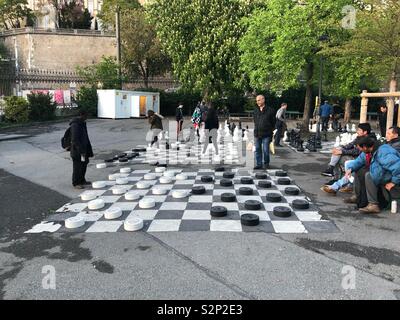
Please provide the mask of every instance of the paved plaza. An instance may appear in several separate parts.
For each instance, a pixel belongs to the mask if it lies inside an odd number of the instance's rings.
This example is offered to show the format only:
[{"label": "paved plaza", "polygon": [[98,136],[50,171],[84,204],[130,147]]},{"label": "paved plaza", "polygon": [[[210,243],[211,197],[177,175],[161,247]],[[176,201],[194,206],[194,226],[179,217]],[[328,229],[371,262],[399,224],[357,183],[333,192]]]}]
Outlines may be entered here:
[{"label": "paved plaza", "polygon": [[[167,200],[169,194],[159,201],[158,212],[138,212],[144,216],[159,215],[164,223],[151,224],[157,220],[150,219],[144,230],[137,232],[120,232],[123,220],[137,210],[135,201],[124,201],[123,216],[109,229],[101,229],[100,220],[89,221],[83,232],[63,232],[64,228],[49,232],[25,233],[44,222],[62,225],[62,215],[66,204],[75,205],[83,192],[71,187],[72,164],[68,153],[61,150],[60,139],[68,125],[67,121],[48,125],[3,131],[0,143],[0,298],[5,299],[274,299],[400,299],[400,254],[399,247],[400,215],[387,212],[374,216],[363,216],[342,201],[343,196],[326,196],[318,189],[327,181],[320,174],[328,162],[329,154],[317,153],[301,154],[287,147],[278,148],[271,162],[272,167],[267,173],[275,191],[283,193],[286,186],[279,185],[275,176],[277,170],[286,171],[292,183],[301,190],[301,196],[310,201],[313,219],[329,222],[330,227],[322,232],[316,232],[317,228],[293,229],[288,232],[277,232],[280,224],[267,209],[261,228],[254,232],[236,232],[240,226],[235,219],[215,220],[193,223],[194,211],[209,211],[210,201],[219,203],[221,193],[218,182],[224,174],[216,172],[216,165],[201,164],[194,166],[170,165],[167,170],[175,169],[187,174],[185,183],[172,183],[171,192],[199,185],[202,175],[213,175],[216,181],[210,192],[189,201]],[[98,170],[95,165],[138,145],[144,144],[148,127],[146,120],[106,120],[94,119],[88,121],[88,129],[95,155],[88,168],[87,178],[91,181],[104,181],[120,170],[117,165]],[[227,170],[237,174],[235,184],[240,185],[240,178],[251,176],[257,186],[256,172],[252,172],[252,152],[244,166],[227,166]],[[137,182],[150,172],[154,173],[155,167],[145,163],[130,164],[132,181]],[[44,288],[42,281],[49,266],[55,270],[56,289]],[[354,270],[355,286],[348,289],[345,284],[348,270]],[[245,210],[239,206],[229,214],[240,216]],[[294,209],[294,217],[299,221],[310,213],[297,214]],[[109,185],[101,196],[113,196]],[[259,200],[267,195],[257,189]],[[248,199],[235,194],[239,203]],[[238,187],[233,186],[227,191],[236,192]],[[314,221],[305,221],[303,225],[313,225]],[[13,140],[5,139],[8,134]]]}]

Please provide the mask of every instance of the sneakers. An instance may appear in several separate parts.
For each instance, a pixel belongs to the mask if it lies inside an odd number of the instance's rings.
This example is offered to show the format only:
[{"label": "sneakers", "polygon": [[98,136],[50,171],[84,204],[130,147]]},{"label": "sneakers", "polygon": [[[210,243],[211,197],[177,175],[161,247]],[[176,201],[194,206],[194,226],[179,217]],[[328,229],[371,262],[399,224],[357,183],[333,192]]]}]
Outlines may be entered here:
[{"label": "sneakers", "polygon": [[321,173],[321,175],[331,177],[335,176],[334,175],[333,169],[335,169],[331,166],[329,166],[325,171]]},{"label": "sneakers", "polygon": [[84,189],[84,186],[82,185],[77,185],[73,186],[75,189],[80,189],[78,190]]},{"label": "sneakers", "polygon": [[258,165],[254,167],[253,170],[261,170],[262,168],[262,166],[258,166]]},{"label": "sneakers", "polygon": [[89,181],[86,181],[82,184],[85,185],[90,185],[93,183]]},{"label": "sneakers", "polygon": [[325,184],[329,186],[332,185],[339,180],[335,179],[332,179]]},{"label": "sneakers", "polygon": [[343,203],[352,204],[357,204],[357,197],[354,195],[349,198],[347,198],[343,200],[345,202]]},{"label": "sneakers", "polygon": [[366,207],[362,208],[361,208],[358,210],[362,213],[369,214],[375,214],[380,213],[380,209],[378,205],[376,204],[369,203]]},{"label": "sneakers", "polygon": [[262,169],[266,170],[270,168],[269,164],[264,164],[262,168]]},{"label": "sneakers", "polygon": [[329,186],[327,185],[325,185],[320,189],[326,193],[334,195],[336,195],[336,191]]},{"label": "sneakers", "polygon": [[352,193],[353,189],[351,186],[346,186],[348,187],[342,187],[340,190],[339,188],[339,192],[344,193]]}]

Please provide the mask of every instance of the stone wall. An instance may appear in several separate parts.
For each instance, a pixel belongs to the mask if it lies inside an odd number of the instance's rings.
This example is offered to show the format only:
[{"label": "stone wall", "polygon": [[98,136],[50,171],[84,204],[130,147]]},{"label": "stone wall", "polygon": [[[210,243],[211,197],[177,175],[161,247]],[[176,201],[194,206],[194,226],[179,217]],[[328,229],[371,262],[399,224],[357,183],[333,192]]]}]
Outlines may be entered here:
[{"label": "stone wall", "polygon": [[42,30],[27,28],[25,29],[18,29],[11,32],[6,32],[0,33],[0,38],[3,38],[5,44],[9,50],[13,58],[18,54],[18,60],[19,68],[24,69],[58,70],[69,71],[75,71],[77,66],[84,66],[97,63],[101,60],[102,56],[116,56],[117,52],[115,36],[106,34],[99,31],[77,30],[78,31],[70,30],[66,31],[58,30]]}]

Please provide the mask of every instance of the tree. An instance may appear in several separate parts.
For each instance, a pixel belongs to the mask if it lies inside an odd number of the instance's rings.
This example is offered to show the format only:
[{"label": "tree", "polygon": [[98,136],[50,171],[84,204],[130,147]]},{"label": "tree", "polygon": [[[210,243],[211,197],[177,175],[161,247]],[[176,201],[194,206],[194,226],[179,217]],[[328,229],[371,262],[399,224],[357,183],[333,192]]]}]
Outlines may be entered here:
[{"label": "tree", "polygon": [[27,0],[0,0],[0,30],[3,29],[17,28],[21,27],[22,23],[26,18],[31,19],[33,15],[32,10],[27,7]]},{"label": "tree", "polygon": [[57,3],[55,0],[54,4],[58,11],[58,23],[60,28],[86,29],[90,29],[91,25],[91,21],[93,18],[90,14],[88,10],[84,8],[84,3],[80,0],[74,0],[70,2],[67,0],[63,0]]},{"label": "tree", "polygon": [[276,0],[264,0],[265,6],[254,11],[251,16],[242,21],[247,30],[240,43],[241,57],[241,68],[248,76],[252,87],[260,90],[267,89],[277,92],[301,86],[303,81],[306,87],[306,92],[304,104],[304,114],[303,118],[304,124],[308,126],[312,102],[312,91],[315,80],[315,72],[321,57],[317,54],[323,49],[323,40],[331,41],[341,29],[340,22],[342,18],[342,9],[346,4],[351,4],[352,0],[316,0],[298,1]]},{"label": "tree", "polygon": [[140,77],[143,81],[146,88],[149,86],[149,78],[153,76],[162,75],[170,69],[170,60],[163,52],[155,31],[153,26],[149,22],[146,16],[144,8],[136,1],[125,1],[105,0],[100,18],[106,28],[115,28],[115,13],[117,9],[117,4],[119,5],[120,15],[120,25],[121,47],[122,55],[121,60],[124,72],[128,74],[130,78],[135,78]]},{"label": "tree", "polygon": [[101,62],[93,65],[82,67],[77,67],[78,74],[84,78],[86,83],[88,83],[92,87],[96,87],[104,89],[120,89],[120,81],[118,71],[118,65],[114,57],[103,57]]},{"label": "tree", "polygon": [[206,101],[220,96],[234,87],[236,80],[242,76],[239,67],[240,57],[238,49],[238,42],[245,30],[240,23],[241,19],[249,13],[252,7],[248,1],[233,0],[156,0],[148,4],[149,13],[156,28],[157,33],[163,47],[171,59],[174,74],[182,84],[183,88],[193,91],[201,91]]},{"label": "tree", "polygon": [[397,89],[397,80],[400,75],[400,2],[397,0],[368,0],[363,1],[364,5],[362,9],[357,12],[357,27],[353,30],[351,39],[342,46],[340,48],[342,55],[356,56],[369,61],[365,69],[383,80],[391,83],[392,88]]}]

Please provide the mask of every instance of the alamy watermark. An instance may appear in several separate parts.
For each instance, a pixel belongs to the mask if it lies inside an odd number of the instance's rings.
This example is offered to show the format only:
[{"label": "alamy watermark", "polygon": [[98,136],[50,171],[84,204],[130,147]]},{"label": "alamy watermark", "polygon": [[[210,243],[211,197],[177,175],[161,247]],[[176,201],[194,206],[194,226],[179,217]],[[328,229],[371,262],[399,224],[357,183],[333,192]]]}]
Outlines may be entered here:
[{"label": "alamy watermark", "polygon": [[54,266],[50,265],[46,265],[42,267],[42,274],[44,274],[45,275],[42,280],[42,288],[46,290],[55,290],[56,288],[56,271]]},{"label": "alamy watermark", "polygon": [[344,290],[354,290],[356,287],[356,271],[355,267],[348,265],[346,265],[342,268],[341,273],[343,276],[342,280],[341,285]]},{"label": "alamy watermark", "polygon": [[353,6],[349,5],[348,5],[342,8],[342,14],[346,15],[342,18],[341,24],[344,29],[355,29],[356,27],[356,21],[357,11]]}]

